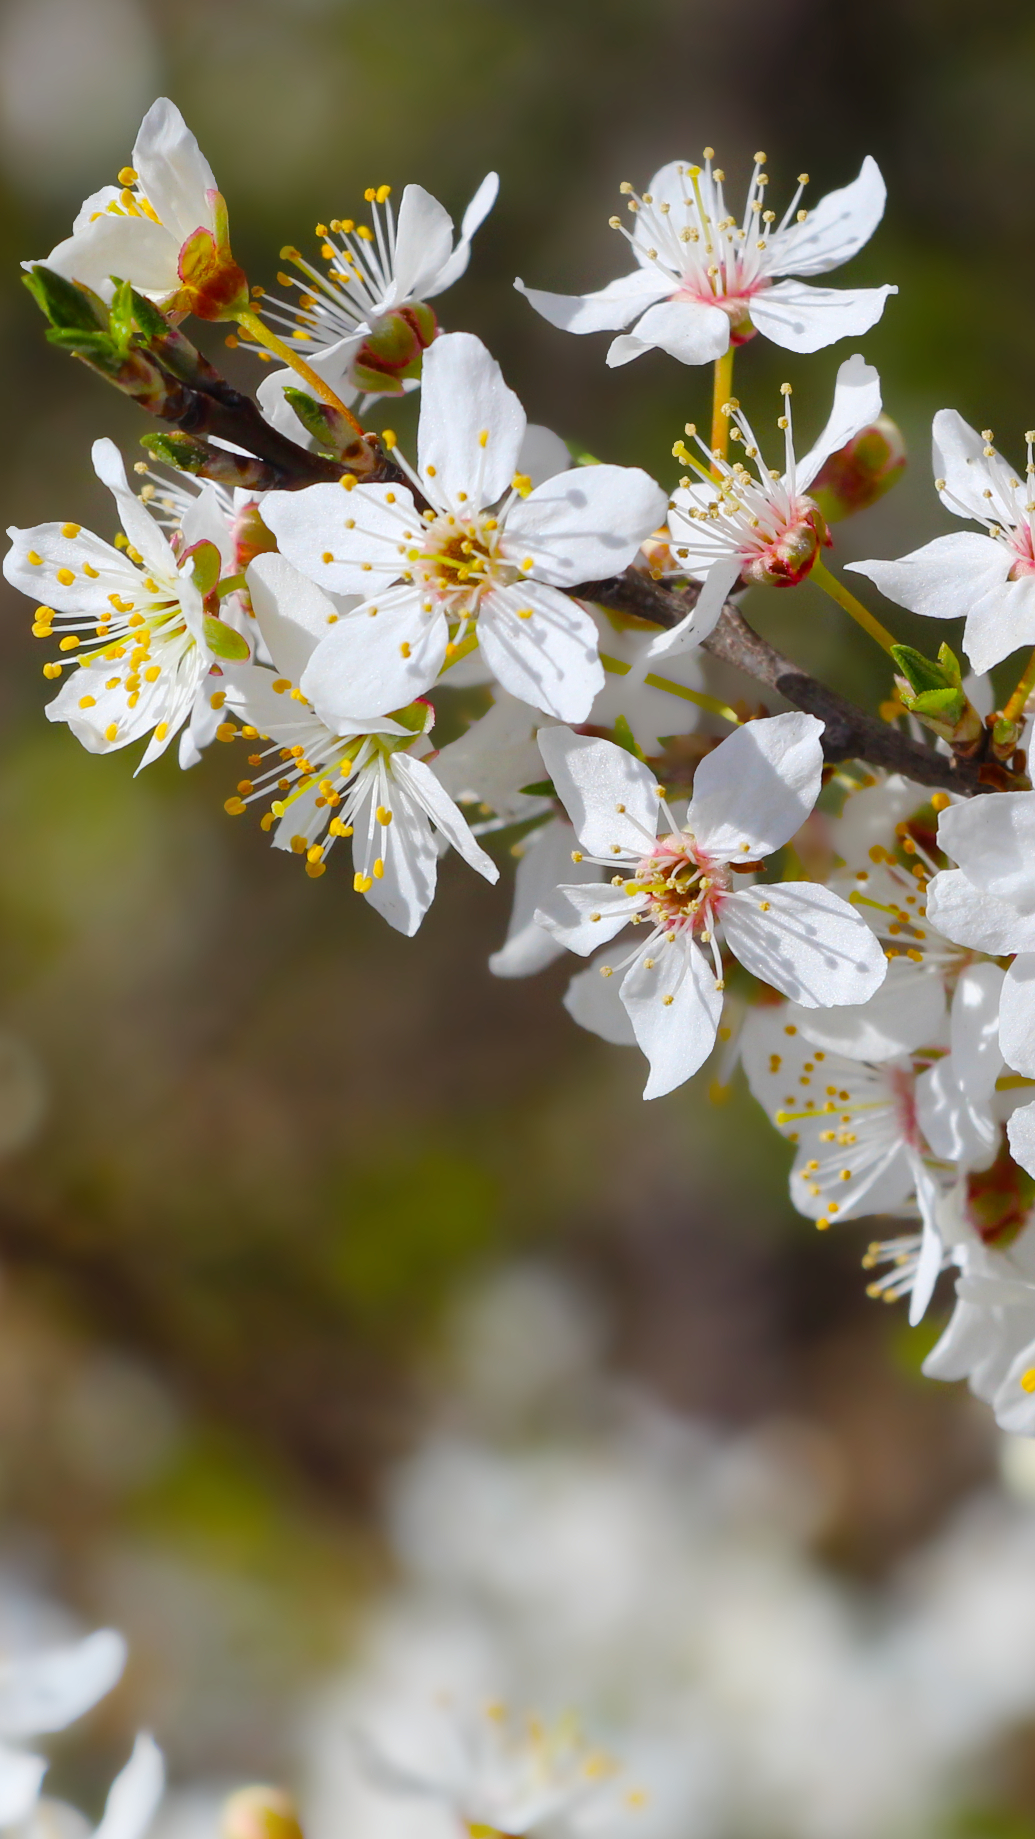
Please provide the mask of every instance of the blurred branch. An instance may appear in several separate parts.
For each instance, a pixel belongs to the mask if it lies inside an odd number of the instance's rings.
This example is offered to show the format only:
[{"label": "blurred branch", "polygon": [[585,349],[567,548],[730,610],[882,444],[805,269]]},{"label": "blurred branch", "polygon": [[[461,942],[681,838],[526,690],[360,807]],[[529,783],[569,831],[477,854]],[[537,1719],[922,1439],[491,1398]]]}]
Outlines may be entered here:
[{"label": "blurred branch", "polygon": [[[794,707],[818,717],[826,724],[822,740],[824,756],[832,764],[855,758],[891,773],[901,773],[920,784],[970,795],[1018,784],[994,759],[946,757],[910,739],[893,726],[861,710],[779,652],[756,632],[730,600],[726,602],[718,623],[701,648],[780,695]],[[628,568],[623,575],[567,590],[574,596],[669,630],[679,623],[696,602],[701,588],[693,582],[676,589],[656,581],[640,569]]]}]

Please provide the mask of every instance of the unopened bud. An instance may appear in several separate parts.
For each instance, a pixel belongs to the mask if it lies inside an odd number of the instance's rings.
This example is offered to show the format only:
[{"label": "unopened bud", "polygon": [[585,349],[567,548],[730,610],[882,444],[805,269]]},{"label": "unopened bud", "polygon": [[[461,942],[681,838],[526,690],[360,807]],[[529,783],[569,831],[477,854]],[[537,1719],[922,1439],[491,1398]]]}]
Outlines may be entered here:
[{"label": "unopened bud", "polygon": [[881,498],[901,477],[907,462],[905,443],[900,430],[891,418],[882,414],[877,421],[861,431],[844,447],[828,457],[809,490],[829,522],[835,522],[867,508]]},{"label": "unopened bud", "polygon": [[960,664],[951,649],[943,642],[935,662],[912,647],[896,644],[891,647],[891,654],[900,672],[895,681],[901,705],[938,736],[964,751],[971,749],[983,735],[983,723],[963,690]]},{"label": "unopened bud", "polygon": [[304,1839],[295,1804],[284,1791],[274,1786],[257,1785],[241,1789],[230,1796],[224,1804],[220,1824],[221,1839]]},{"label": "unopened bud", "polygon": [[402,394],[404,380],[420,378],[423,352],[437,335],[437,322],[433,310],[424,303],[415,302],[385,316],[365,341],[350,365],[349,380],[356,387],[381,394]]}]

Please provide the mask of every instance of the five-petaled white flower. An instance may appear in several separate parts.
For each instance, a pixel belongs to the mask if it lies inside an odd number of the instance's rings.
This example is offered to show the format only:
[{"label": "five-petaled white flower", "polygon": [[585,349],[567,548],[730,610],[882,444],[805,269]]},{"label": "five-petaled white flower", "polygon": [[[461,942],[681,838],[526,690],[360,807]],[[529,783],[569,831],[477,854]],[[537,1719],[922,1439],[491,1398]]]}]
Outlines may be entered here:
[{"label": "five-petaled white flower", "polygon": [[263,740],[262,750],[249,757],[250,775],[225,805],[230,815],[241,815],[251,801],[273,799],[262,828],[275,827],[273,845],[303,856],[309,876],[320,876],[335,841],[351,837],[355,888],[398,930],[412,937],[435,894],[438,853],[436,830],[486,879],[495,883],[500,871],[475,840],[464,817],[420,755],[434,711],[422,703],[357,728],[345,720],[329,723],[311,709],[297,685],[312,651],[339,616],[332,601],[278,554],[259,555],[246,572],[253,605],[275,669],[253,666],[227,671],[227,707],[242,717],[246,738]]},{"label": "five-petaled white flower", "polygon": [[610,222],[628,237],[638,268],[595,293],[569,297],[515,285],[551,324],[578,334],[635,326],[614,339],[606,356],[609,366],[623,365],[651,348],[661,348],[686,364],[706,364],[758,332],[786,350],[808,353],[868,330],[880,317],[893,286],[850,290],[819,288],[779,276],[816,276],[842,265],[868,241],[884,212],[885,187],[876,163],[868,156],[854,183],[823,198],[811,214],[797,209],[808,177],[804,174],[780,224],[766,205],[765,155],[757,153],[742,223],[729,213],[723,190],[724,173],[714,167],[712,149],[705,149],[705,167],[674,161],[657,172],[642,197],[628,183],[621,186],[632,218],[631,230],[616,216]]},{"label": "five-petaled white flower", "polygon": [[745,457],[754,463],[757,478],[740,459],[731,462],[715,457],[689,424],[686,432],[694,437],[703,459],[697,460],[683,442],[676,443],[675,456],[694,468],[700,483],[683,478],[671,501],[669,517],[670,546],[679,570],[705,582],[697,603],[679,625],[655,639],[651,654],[658,656],[699,643],[713,631],[727,594],[741,575],[750,582],[781,586],[796,586],[811,570],[827,537],[825,521],[807,491],[826,460],[881,414],[879,374],[857,354],[840,366],[830,418],[815,445],[801,460],[795,460],[789,384],[782,385],[785,409],[778,422],[785,435],[784,473],[764,467],[758,440],[738,405],[731,408],[731,440],[742,443]]},{"label": "five-petaled white flower", "polygon": [[[1035,792],[1016,792],[974,798],[943,810],[938,826],[938,844],[958,866],[934,877],[928,892],[928,915],[945,935],[965,947],[998,956],[1016,954],[1005,976],[999,1019],[999,1041],[1004,1061],[1025,1079],[1035,1078]],[[1014,1111],[1008,1126],[1009,1145],[1018,1163],[1035,1175],[1035,1102]]]},{"label": "five-petaled white flower", "polygon": [[88,286],[106,301],[113,297],[113,277],[126,282],[165,309],[200,311],[206,317],[219,317],[219,309],[240,296],[246,303],[247,283],[230,255],[226,209],[210,167],[177,107],[165,97],[156,100],[143,119],[132,154],[132,166],[119,173],[119,186],[105,186],[85,200],[73,224],[72,235],[54,247],[45,264],[69,280]]},{"label": "five-petaled white flower", "polygon": [[602,887],[561,887],[553,903],[536,917],[570,949],[587,956],[631,922],[647,931],[621,967],[604,966],[605,976],[625,970],[619,994],[652,1070],[643,1096],[657,1097],[688,1079],[705,1060],[716,1038],[724,986],[720,942],[753,974],[809,1008],[863,1001],[881,985],[887,962],[872,933],[849,905],[825,887],[806,882],[735,886],[735,871],[754,867],[793,837],[813,808],[822,781],[821,722],[808,714],[790,713],[749,723],[726,738],[697,768],[693,797],[682,822],[676,820],[649,769],[613,743],[579,736],[560,726],[539,731],[540,749],[558,794],[568,810],[585,854],[608,866],[626,869]]},{"label": "five-petaled white flower", "polygon": [[891,600],[919,614],[938,619],[966,618],[963,646],[975,671],[985,672],[1023,645],[1035,644],[1035,430],[1027,432],[1027,458],[1023,478],[995,451],[990,430],[977,434],[955,410],[941,410],[933,421],[933,461],[936,487],[943,504],[956,515],[981,523],[987,533],[959,532],[940,537],[896,560],[863,560],[845,566],[867,577]]},{"label": "five-petaled white flower", "polygon": [[[180,560],[162,530],[128,485],[122,460],[112,441],[96,441],[92,451],[95,471],[114,496],[122,526],[122,548],[113,546],[71,522],[8,530],[13,546],[4,558],[3,573],[11,584],[40,601],[32,631],[41,638],[61,630],[60,648],[76,667],[46,711],[49,720],[65,722],[90,753],[115,751],[150,733],[141,768],[158,757],[188,719],[214,665],[213,642],[242,658],[248,645],[220,620],[206,617],[202,596],[194,582],[190,557]],[[62,663],[45,665],[45,676],[61,676]]]},{"label": "five-petaled white flower", "polygon": [[[301,281],[282,271],[279,284],[297,290],[297,300],[282,301],[266,293],[261,304],[263,317],[284,328],[303,346],[307,363],[349,403],[359,395],[399,394],[418,387],[422,353],[436,335],[436,316],[427,303],[453,285],[467,269],[473,236],[497,200],[499,177],[490,172],[482,182],[464,213],[459,240],[453,248],[453,221],[443,206],[419,185],[406,185],[396,218],[387,185],[366,189],[372,224],[337,219],[317,226],[326,276],[295,248],[283,249],[281,258],[298,269]],[[263,380],[258,397],[270,420],[297,439],[299,423],[283,397],[284,385],[299,381],[293,371],[278,370]]]},{"label": "five-petaled white flower", "polygon": [[117,1683],[125,1665],[126,1651],[124,1639],[115,1630],[99,1630],[82,1640],[60,1647],[13,1655],[0,1662],[0,1825],[6,1828],[27,1818],[35,1805],[48,1764],[44,1758],[13,1746],[37,1736],[62,1730],[86,1712]]},{"label": "five-petaled white flower", "polygon": [[509,693],[561,720],[584,721],[604,680],[594,619],[561,589],[621,572],[663,516],[667,502],[659,487],[640,469],[598,464],[555,475],[535,488],[516,469],[526,427],[524,410],[482,342],[467,333],[437,338],[425,357],[416,471],[400,462],[429,508],[419,512],[407,486],[357,485],[346,494],[333,484],[267,495],[261,512],[287,558],[314,581],[333,592],[367,596],[312,655],[301,686],[317,709],[329,703],[338,715],[361,721],[405,705],[429,688],[469,635],[476,640],[492,673]]}]

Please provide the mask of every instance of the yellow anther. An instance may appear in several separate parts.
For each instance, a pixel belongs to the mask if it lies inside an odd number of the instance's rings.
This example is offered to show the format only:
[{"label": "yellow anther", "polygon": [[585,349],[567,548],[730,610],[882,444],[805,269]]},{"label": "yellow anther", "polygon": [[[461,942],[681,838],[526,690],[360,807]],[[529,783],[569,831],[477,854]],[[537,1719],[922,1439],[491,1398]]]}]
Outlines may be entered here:
[{"label": "yellow anther", "polygon": [[70,651],[78,648],[80,642],[79,637],[73,634],[68,634],[59,641],[59,648],[64,651]]},{"label": "yellow anther", "polygon": [[219,741],[224,743],[231,742],[235,739],[237,732],[235,725],[231,722],[226,722],[219,725],[216,730],[216,734],[215,738]]},{"label": "yellow anther", "polygon": [[239,796],[234,796],[227,799],[224,803],[224,809],[227,814],[233,816],[244,814],[246,810],[246,806],[243,799]]},{"label": "yellow anther", "polygon": [[274,693],[281,694],[291,688],[290,680],[285,678],[280,678],[273,681],[271,687]]},{"label": "yellow anther", "polygon": [[379,823],[383,826],[387,827],[392,821],[393,812],[382,804],[377,807],[376,815]]},{"label": "yellow anther", "polygon": [[1020,1384],[1023,1390],[1027,1393],[1035,1392],[1035,1367],[1030,1367],[1021,1375]]},{"label": "yellow anther", "polygon": [[376,879],[382,879],[384,875],[384,864],[383,859],[379,857],[375,861],[373,865],[373,874]]},{"label": "yellow anther", "polygon": [[307,858],[310,863],[315,863],[321,861],[323,856],[323,846],[319,844],[314,844],[307,850]]},{"label": "yellow anther", "polygon": [[57,572],[56,578],[61,585],[66,586],[70,586],[74,583],[75,577],[73,571],[65,567],[61,567]]},{"label": "yellow anther", "polygon": [[106,741],[110,743],[114,742],[117,737],[118,731],[118,725],[116,721],[107,726],[104,732]]},{"label": "yellow anther", "polygon": [[120,170],[117,176],[119,185],[124,188],[134,185],[137,181],[138,175],[135,169],[127,165]]},{"label": "yellow anther", "polygon": [[[392,451],[398,444],[397,434],[391,429],[382,430],[381,437],[382,443],[388,451]],[[432,468],[428,468],[430,473]]]},{"label": "yellow anther", "polygon": [[372,878],[357,872],[354,877],[354,891],[365,894],[372,887],[373,883]]},{"label": "yellow anther", "polygon": [[62,527],[62,536],[68,539],[72,539],[76,537],[80,534],[81,526],[73,522],[66,522]]}]

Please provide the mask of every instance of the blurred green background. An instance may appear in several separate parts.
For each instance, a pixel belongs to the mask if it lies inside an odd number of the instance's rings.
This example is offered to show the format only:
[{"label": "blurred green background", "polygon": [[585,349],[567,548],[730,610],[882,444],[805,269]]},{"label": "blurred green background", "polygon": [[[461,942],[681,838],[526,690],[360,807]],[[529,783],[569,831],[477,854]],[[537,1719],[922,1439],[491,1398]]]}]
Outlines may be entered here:
[{"label": "blurred green background", "polygon": [[[93,1727],[97,1783],[145,1708],[183,1773],[275,1773],[289,1691],[329,1651],[382,1566],[373,1514],[384,1464],[410,1446],[436,1388],[442,1312],[479,1272],[531,1250],[580,1273],[612,1320],[612,1361],[678,1407],[729,1424],[786,1413],[821,1426],[840,1450],[848,1485],[826,1556],[859,1576],[877,1575],[994,1465],[993,1431],[958,1389],[925,1384],[917,1368],[931,1338],[863,1299],[863,1227],[818,1240],[784,1202],[785,1150],[743,1092],[716,1111],[701,1082],[644,1107],[640,1057],[581,1034],[559,1006],[569,964],[520,985],[491,979],[485,957],[502,939],[510,899],[447,860],[435,906],[414,943],[392,934],[338,873],[310,882],[251,826],[224,818],[233,764],[219,746],[189,775],[169,756],[135,783],[129,755],[96,760],[43,720],[44,684],[26,602],[5,588],[0,646],[0,1019],[36,1056],[49,1097],[36,1137],[0,1169],[0,1502],[4,1545],[88,1616],[118,1619],[135,1648],[129,1685]],[[889,213],[870,246],[834,284],[899,283],[881,324],[861,343],[909,440],[913,465],[893,498],[839,531],[835,559],[899,553],[947,527],[929,484],[930,414],[951,404],[1016,454],[1034,412],[1035,18],[1029,0],[1003,0],[993,18],[963,0],[739,0],[433,0],[5,0],[0,7],[0,218],[5,407],[0,463],[8,522],[70,517],[109,535],[108,506],[89,469],[89,442],[108,432],[131,454],[145,426],[135,410],[48,348],[16,266],[59,240],[84,194],[113,178],[155,93],[172,95],[197,133],[229,201],[235,251],[255,282],[272,282],[283,242],[307,243],[317,219],[353,212],[366,185],[419,180],[458,217],[486,170],[499,169],[502,195],[440,317],[485,338],[535,420],[670,482],[672,441],[688,417],[706,420],[711,377],[656,354],[609,373],[603,338],[568,338],[534,315],[511,281],[580,292],[622,269],[608,222],[620,183],[715,144],[737,197],[755,147],[766,148],[778,208],[804,167],[813,201],[875,154],[889,182]],[[755,591],[748,616],[796,657],[872,706],[887,689],[880,653],[808,587],[793,597]],[[737,396],[764,428],[789,377],[803,440],[819,431],[846,344],[802,360],[755,341],[737,359]],[[200,338],[236,377],[254,383],[258,367],[205,328]],[[931,634],[884,609],[898,633],[923,644]],[[373,414],[406,434],[413,411]]]}]

